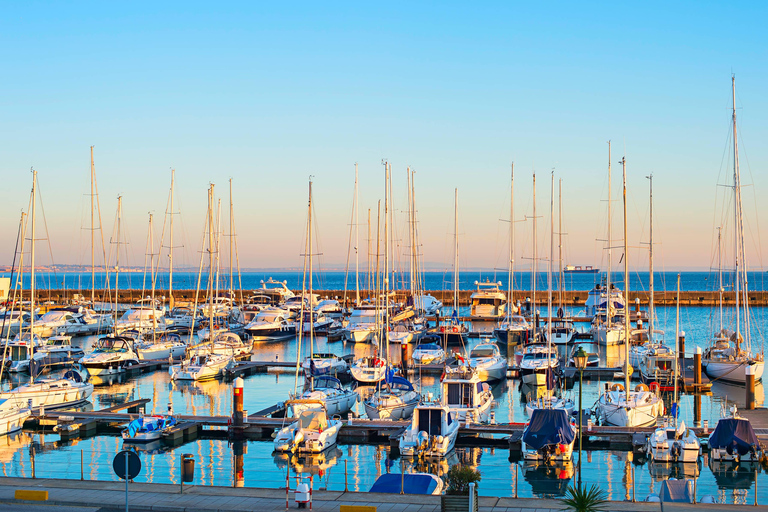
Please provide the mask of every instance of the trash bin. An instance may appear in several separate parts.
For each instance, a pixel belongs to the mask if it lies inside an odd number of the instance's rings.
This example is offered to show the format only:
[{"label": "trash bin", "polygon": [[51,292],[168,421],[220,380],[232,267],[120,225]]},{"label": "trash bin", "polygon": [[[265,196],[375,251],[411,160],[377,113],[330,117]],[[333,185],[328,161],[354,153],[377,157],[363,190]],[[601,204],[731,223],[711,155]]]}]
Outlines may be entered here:
[{"label": "trash bin", "polygon": [[195,463],[192,454],[182,454],[182,482],[188,483],[193,482],[194,478],[194,465]]}]

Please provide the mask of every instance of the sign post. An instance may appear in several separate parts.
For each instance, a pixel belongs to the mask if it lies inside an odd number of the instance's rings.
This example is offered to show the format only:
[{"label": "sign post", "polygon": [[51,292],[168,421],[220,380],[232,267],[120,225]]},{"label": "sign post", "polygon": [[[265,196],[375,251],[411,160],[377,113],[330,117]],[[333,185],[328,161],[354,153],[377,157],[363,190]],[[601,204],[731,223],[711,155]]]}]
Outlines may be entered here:
[{"label": "sign post", "polygon": [[141,472],[141,462],[139,457],[135,452],[127,450],[119,451],[113,460],[113,469],[118,477],[125,480],[125,510],[128,512],[128,481],[134,479]]}]

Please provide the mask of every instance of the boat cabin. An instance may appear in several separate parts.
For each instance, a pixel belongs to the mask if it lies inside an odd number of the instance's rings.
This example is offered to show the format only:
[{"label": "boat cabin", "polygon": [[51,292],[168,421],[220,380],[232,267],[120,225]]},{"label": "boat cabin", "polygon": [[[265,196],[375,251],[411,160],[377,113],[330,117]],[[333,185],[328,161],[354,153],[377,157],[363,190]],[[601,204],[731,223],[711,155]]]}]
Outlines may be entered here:
[{"label": "boat cabin", "polygon": [[427,406],[421,406],[416,408],[416,413],[413,418],[413,430],[416,432],[424,432],[430,436],[439,436],[448,431],[448,427],[452,424],[454,420],[450,411],[442,407],[438,406],[431,407]]}]

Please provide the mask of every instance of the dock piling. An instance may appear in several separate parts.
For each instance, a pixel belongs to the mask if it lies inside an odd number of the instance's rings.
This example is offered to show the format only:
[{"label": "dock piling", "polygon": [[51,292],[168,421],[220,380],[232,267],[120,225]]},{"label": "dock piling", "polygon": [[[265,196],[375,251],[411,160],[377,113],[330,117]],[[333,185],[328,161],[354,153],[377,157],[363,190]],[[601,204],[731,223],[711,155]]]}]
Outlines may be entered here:
[{"label": "dock piling", "polygon": [[749,411],[755,409],[755,379],[754,368],[751,366],[747,366],[745,369],[746,381],[746,407]]},{"label": "dock piling", "polygon": [[698,392],[702,381],[701,376],[702,378],[701,370],[702,372],[702,363],[701,365],[702,358],[701,347],[696,347],[693,360],[694,364],[694,384]]},{"label": "dock piling", "polygon": [[681,330],[678,336],[678,356],[683,362],[685,358],[685,332]]}]

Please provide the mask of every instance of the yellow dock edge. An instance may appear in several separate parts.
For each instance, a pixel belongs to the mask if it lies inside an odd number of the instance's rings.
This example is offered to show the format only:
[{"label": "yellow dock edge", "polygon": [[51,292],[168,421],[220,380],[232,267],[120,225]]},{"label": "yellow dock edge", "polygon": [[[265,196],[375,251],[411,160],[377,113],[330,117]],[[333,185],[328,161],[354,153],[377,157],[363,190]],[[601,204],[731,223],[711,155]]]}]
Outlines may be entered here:
[{"label": "yellow dock edge", "polygon": [[340,505],[339,512],[377,512],[377,506],[363,505]]},{"label": "yellow dock edge", "polygon": [[18,500],[39,501],[48,501],[48,491],[38,490],[28,490],[16,489],[14,498]]}]

